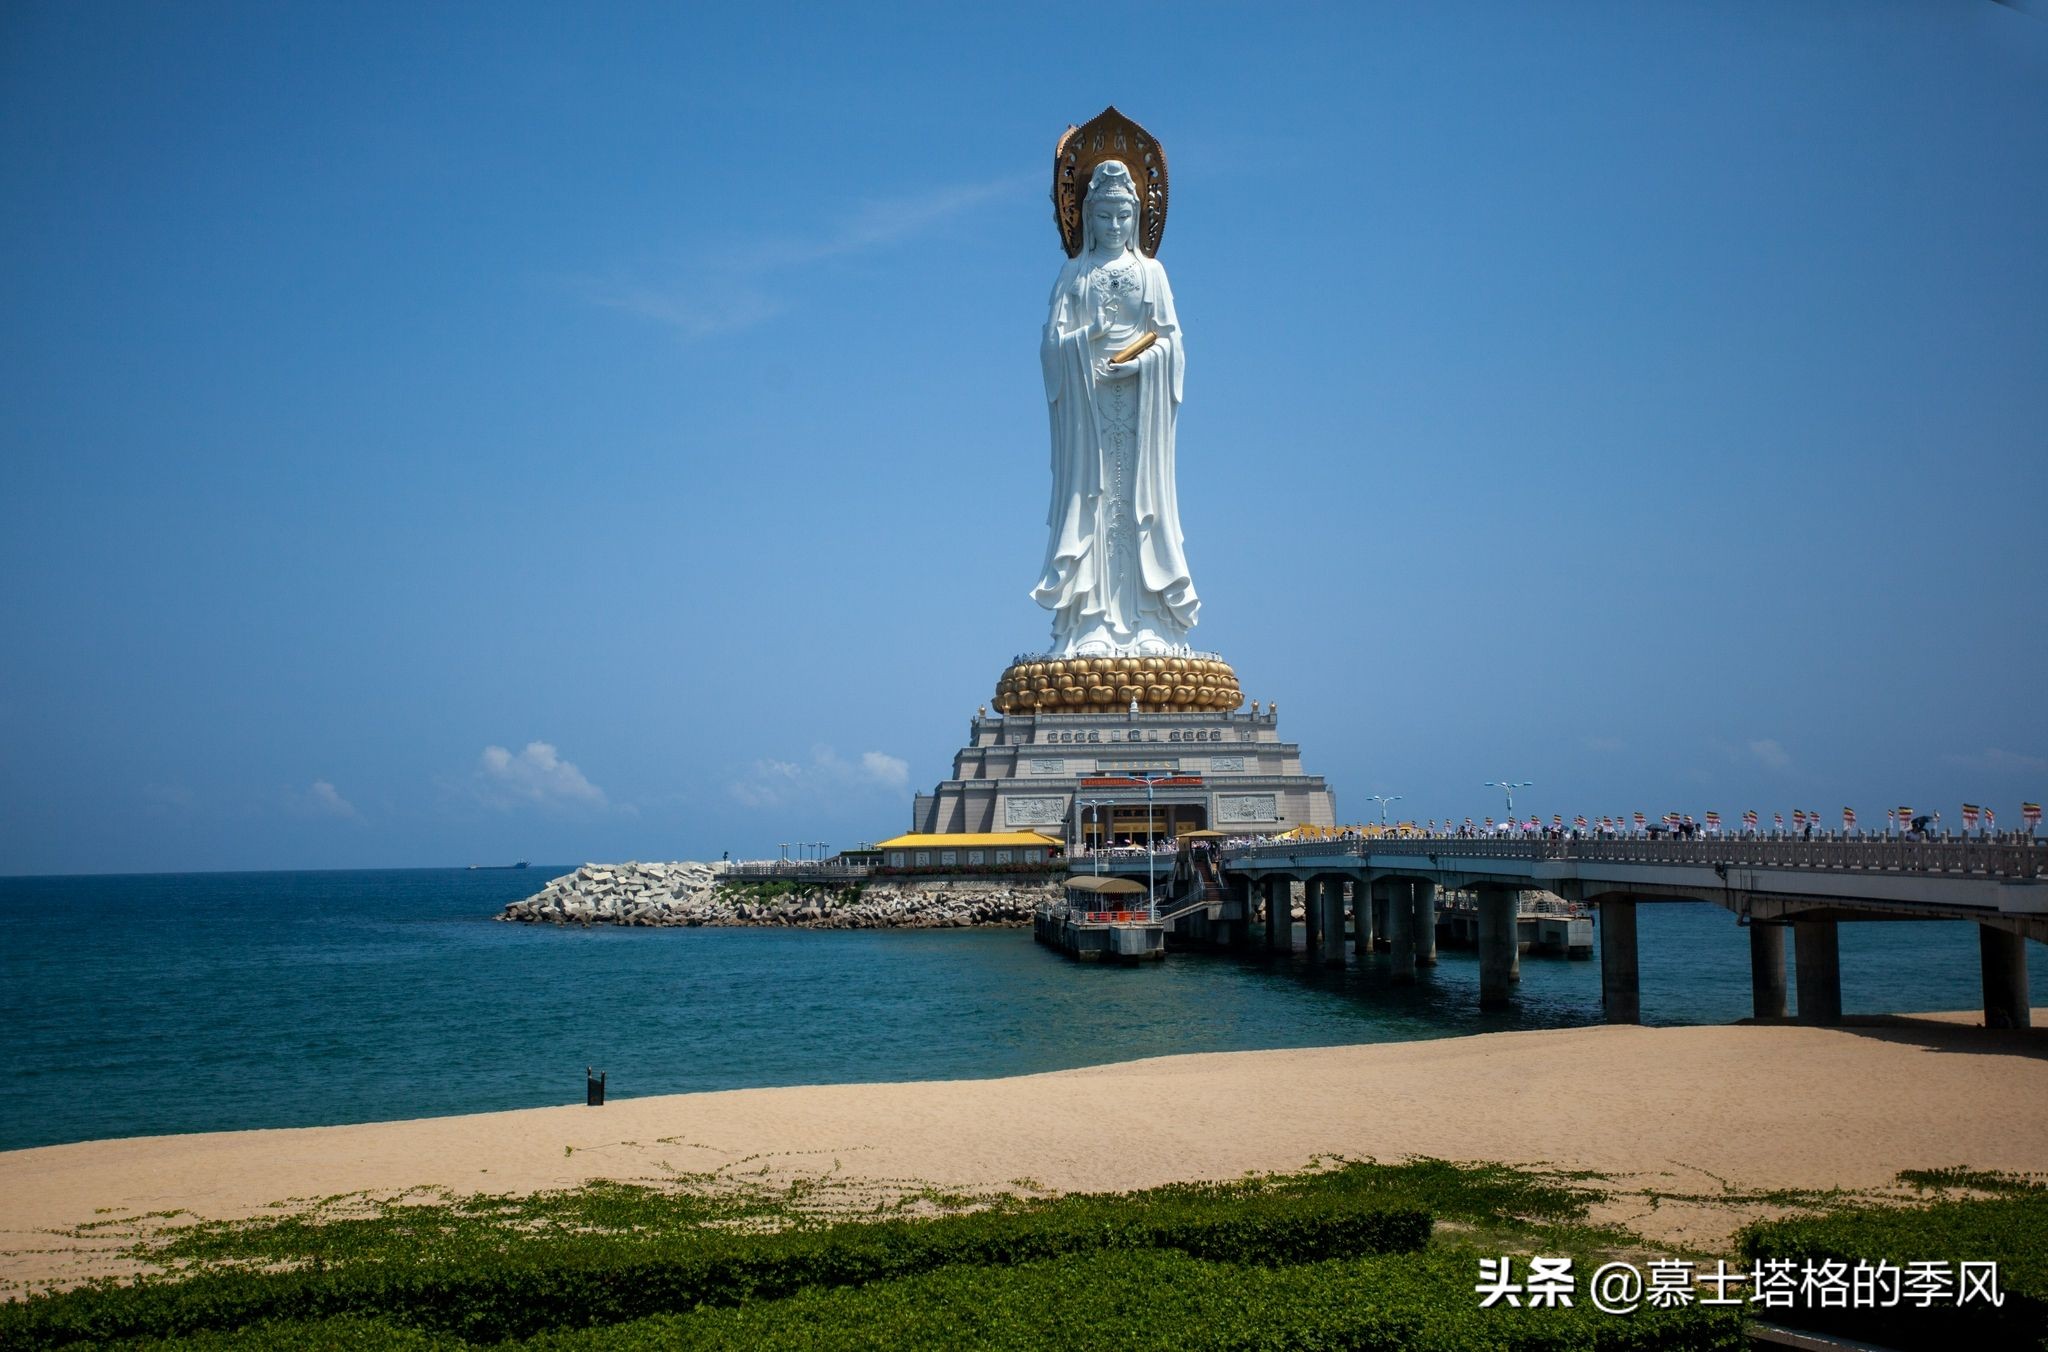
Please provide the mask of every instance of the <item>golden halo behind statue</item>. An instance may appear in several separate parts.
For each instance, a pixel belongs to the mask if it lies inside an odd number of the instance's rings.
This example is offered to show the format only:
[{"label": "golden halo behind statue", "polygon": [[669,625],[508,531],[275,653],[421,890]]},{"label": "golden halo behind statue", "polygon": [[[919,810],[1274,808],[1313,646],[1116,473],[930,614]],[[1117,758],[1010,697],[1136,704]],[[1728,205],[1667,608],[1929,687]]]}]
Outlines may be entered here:
[{"label": "golden halo behind statue", "polygon": [[1057,144],[1052,194],[1056,220],[1066,255],[1077,258],[1083,246],[1082,203],[1094,169],[1107,159],[1120,160],[1130,172],[1141,196],[1137,244],[1147,257],[1156,256],[1167,215],[1168,181],[1166,158],[1158,140],[1112,106],[1086,124],[1068,128]]}]

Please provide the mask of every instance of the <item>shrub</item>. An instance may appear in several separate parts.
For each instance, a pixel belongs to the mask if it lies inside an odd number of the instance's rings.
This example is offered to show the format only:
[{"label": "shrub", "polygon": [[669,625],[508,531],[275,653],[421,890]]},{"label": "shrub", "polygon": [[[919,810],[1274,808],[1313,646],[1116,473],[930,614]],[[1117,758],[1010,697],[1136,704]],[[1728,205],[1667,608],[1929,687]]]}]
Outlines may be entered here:
[{"label": "shrub", "polygon": [[238,1329],[280,1321],[309,1324],[354,1316],[486,1341],[527,1336],[546,1330],[621,1323],[659,1312],[778,1299],[808,1286],[853,1286],[954,1266],[1012,1265],[1076,1254],[1171,1249],[1208,1259],[1260,1265],[1421,1248],[1430,1236],[1431,1218],[1419,1208],[1325,1194],[1243,1193],[1227,1189],[1168,1188],[1149,1193],[1066,1197],[1042,1205],[920,1221],[845,1223],[821,1229],[752,1234],[712,1231],[645,1241],[625,1235],[553,1236],[509,1248],[476,1236],[449,1244],[441,1261],[417,1264],[377,1263],[283,1272],[209,1271],[184,1279],[90,1286],[0,1308],[0,1344],[25,1347]]},{"label": "shrub", "polygon": [[1996,1261],[2005,1303],[1997,1308],[1980,1302],[1873,1310],[1800,1309],[1764,1312],[1764,1317],[1803,1328],[1874,1341],[1894,1348],[2048,1348],[2048,1192],[2033,1189],[1991,1199],[1947,1201],[1919,1207],[1864,1207],[1840,1210],[1814,1218],[1758,1223],[1746,1228],[1741,1238],[1742,1254],[1751,1260],[1776,1259],[1904,1264],[1923,1261]]},{"label": "shrub", "polygon": [[786,1300],[654,1318],[608,1328],[547,1335],[530,1345],[548,1352],[607,1352],[630,1348],[743,1349],[748,1352],[817,1347],[976,1348],[1013,1352],[1049,1347],[1068,1349],[1393,1349],[1569,1352],[1573,1349],[1734,1349],[1744,1347],[1741,1311],[1692,1307],[1611,1317],[1582,1304],[1568,1309],[1480,1309],[1473,1288],[1478,1251],[1449,1247],[1418,1254],[1385,1255],[1274,1269],[1207,1262],[1171,1251],[1062,1257],[1007,1268],[959,1267],[859,1288],[811,1289]]}]

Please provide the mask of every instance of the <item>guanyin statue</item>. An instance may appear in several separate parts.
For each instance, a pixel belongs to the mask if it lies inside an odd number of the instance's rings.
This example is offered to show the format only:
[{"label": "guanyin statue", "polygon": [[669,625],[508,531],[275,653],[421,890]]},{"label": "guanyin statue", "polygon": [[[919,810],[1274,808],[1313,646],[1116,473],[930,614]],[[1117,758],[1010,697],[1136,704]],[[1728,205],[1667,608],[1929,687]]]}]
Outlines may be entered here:
[{"label": "guanyin statue", "polygon": [[1053,615],[1051,649],[1015,659],[997,684],[997,711],[1075,714],[1226,712],[1244,701],[1234,671],[1215,654],[1194,652],[1187,643],[1200,607],[1186,555],[1177,499],[1174,440],[1185,371],[1184,338],[1166,273],[1156,256],[1165,223],[1168,187],[1164,150],[1145,129],[1111,107],[1081,127],[1068,127],[1055,152],[1053,200],[1066,261],[1053,289],[1040,350],[1050,423],[1052,484],[1045,563],[1031,597]]},{"label": "guanyin statue", "polygon": [[1186,560],[1175,485],[1175,428],[1183,381],[1184,341],[1165,270],[1142,244],[1143,195],[1128,163],[1107,157],[1091,168],[1079,206],[1080,248],[1059,271],[1040,348],[1050,416],[1052,485],[1047,554],[1033,599],[1054,614],[1051,657],[1154,656],[1186,652],[1186,636],[1197,620],[1199,602]]}]

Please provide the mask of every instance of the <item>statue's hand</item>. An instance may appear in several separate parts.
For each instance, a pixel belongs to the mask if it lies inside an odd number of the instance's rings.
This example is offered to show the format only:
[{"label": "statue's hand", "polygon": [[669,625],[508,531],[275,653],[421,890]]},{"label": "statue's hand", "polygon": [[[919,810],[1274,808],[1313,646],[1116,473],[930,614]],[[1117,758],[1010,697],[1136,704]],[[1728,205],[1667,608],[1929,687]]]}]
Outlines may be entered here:
[{"label": "statue's hand", "polygon": [[1120,364],[1111,362],[1105,357],[1096,362],[1096,372],[1098,379],[1110,381],[1119,381],[1131,379],[1137,374],[1139,364],[1137,360]]}]

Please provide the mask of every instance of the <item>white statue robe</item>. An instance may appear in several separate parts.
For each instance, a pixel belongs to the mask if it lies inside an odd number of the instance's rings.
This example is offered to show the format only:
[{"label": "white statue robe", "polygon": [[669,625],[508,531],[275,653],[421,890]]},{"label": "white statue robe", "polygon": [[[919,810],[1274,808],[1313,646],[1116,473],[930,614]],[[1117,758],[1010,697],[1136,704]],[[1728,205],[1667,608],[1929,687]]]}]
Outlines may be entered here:
[{"label": "white statue robe", "polygon": [[1139,267],[1139,333],[1149,329],[1159,337],[1136,361],[1137,374],[1122,384],[1135,395],[1137,447],[1129,508],[1136,522],[1138,568],[1111,568],[1107,541],[1113,504],[1107,487],[1111,469],[1099,403],[1110,383],[1096,378],[1096,361],[1128,344],[1130,337],[1089,337],[1103,317],[1088,256],[1067,261],[1056,285],[1040,353],[1050,409],[1052,486],[1048,551],[1033,599],[1054,613],[1054,654],[1071,657],[1085,641],[1095,656],[1104,637],[1118,654],[1183,644],[1200,608],[1185,556],[1175,480],[1175,428],[1184,372],[1183,342],[1165,269],[1135,249],[1127,255]]}]

